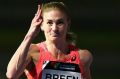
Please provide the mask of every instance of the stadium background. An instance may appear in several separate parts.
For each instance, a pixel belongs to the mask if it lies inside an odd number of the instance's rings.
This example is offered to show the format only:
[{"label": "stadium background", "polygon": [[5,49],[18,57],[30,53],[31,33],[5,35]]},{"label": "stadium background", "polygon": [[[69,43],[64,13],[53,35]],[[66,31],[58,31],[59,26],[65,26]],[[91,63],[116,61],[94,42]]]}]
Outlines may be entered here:
[{"label": "stadium background", "polygon": [[[93,63],[91,67],[92,77],[92,79],[120,79],[119,70],[120,72],[120,21],[119,23],[120,15],[120,1],[104,0],[55,0],[58,1],[63,1],[67,4],[70,11],[71,16],[72,20],[71,31],[73,31],[77,36],[77,43],[78,47],[83,48],[89,49],[93,55],[94,59]],[[28,29],[30,25],[32,19],[37,9],[37,5],[38,1],[32,0],[1,0],[0,3],[0,55],[0,79],[6,79],[6,78],[5,74],[7,65],[11,57],[21,42],[27,32]],[[34,42],[40,42],[38,41],[42,39],[40,37],[41,35],[43,39],[44,38],[42,34],[40,34]],[[47,1],[49,0],[43,0],[45,1],[43,2]]]}]

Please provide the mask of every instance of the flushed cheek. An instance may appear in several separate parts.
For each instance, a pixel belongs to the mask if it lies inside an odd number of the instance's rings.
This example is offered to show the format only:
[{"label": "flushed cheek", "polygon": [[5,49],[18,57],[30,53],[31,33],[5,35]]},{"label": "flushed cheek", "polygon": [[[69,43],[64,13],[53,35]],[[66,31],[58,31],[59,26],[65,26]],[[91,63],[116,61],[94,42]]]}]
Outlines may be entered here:
[{"label": "flushed cheek", "polygon": [[48,33],[49,31],[50,33],[51,28],[47,26],[44,27],[44,32]]},{"label": "flushed cheek", "polygon": [[45,31],[47,35],[50,35],[51,33],[51,29],[48,29]]}]

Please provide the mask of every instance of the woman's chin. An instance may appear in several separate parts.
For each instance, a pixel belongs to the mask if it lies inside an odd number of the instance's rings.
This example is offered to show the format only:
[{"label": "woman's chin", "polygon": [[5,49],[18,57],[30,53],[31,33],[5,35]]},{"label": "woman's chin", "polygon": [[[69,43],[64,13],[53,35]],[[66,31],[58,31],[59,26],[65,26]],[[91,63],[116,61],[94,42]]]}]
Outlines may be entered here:
[{"label": "woman's chin", "polygon": [[59,41],[60,39],[60,37],[51,37],[51,39],[49,40],[54,41]]}]

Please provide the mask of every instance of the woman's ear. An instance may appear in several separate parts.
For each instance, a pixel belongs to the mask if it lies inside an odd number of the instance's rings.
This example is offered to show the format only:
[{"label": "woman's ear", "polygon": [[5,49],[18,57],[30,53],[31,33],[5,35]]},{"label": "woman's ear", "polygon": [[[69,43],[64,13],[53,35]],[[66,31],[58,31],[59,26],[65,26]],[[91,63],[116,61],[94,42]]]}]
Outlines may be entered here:
[{"label": "woman's ear", "polygon": [[71,20],[69,18],[68,23],[68,25],[71,26]]},{"label": "woman's ear", "polygon": [[68,31],[70,31],[71,21],[72,20],[68,20]]}]

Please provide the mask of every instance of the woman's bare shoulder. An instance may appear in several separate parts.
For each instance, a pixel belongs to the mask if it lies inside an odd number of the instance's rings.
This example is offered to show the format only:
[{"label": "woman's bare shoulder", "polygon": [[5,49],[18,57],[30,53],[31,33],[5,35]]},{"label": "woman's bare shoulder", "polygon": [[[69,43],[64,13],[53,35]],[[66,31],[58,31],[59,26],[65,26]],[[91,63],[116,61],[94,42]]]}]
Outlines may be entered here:
[{"label": "woman's bare shoulder", "polygon": [[93,57],[90,51],[86,49],[79,49],[80,59],[82,61],[85,66],[90,66],[91,62],[92,64],[93,58]]},{"label": "woman's bare shoulder", "polygon": [[40,51],[39,50],[39,44],[31,44],[29,50],[29,56],[35,61],[37,61],[39,58]]},{"label": "woman's bare shoulder", "polygon": [[33,53],[39,51],[39,48],[38,44],[31,44],[29,49],[29,53]]}]

